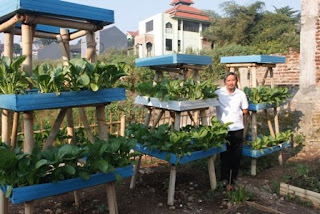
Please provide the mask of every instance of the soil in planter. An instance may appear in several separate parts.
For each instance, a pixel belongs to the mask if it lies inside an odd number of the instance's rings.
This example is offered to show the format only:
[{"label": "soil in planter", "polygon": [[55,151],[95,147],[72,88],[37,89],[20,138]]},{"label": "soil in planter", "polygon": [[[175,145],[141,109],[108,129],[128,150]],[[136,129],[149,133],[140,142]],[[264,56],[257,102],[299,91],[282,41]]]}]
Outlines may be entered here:
[{"label": "soil in planter", "polygon": [[319,193],[320,193],[320,168],[318,168],[304,175],[298,177],[289,182],[289,184],[294,186],[309,190]]},{"label": "soil in planter", "polygon": [[226,214],[236,213],[243,214],[272,214],[272,213],[274,214],[275,212],[270,212],[258,209],[247,205],[245,205],[241,206],[237,207],[239,208],[233,209],[225,213]]}]

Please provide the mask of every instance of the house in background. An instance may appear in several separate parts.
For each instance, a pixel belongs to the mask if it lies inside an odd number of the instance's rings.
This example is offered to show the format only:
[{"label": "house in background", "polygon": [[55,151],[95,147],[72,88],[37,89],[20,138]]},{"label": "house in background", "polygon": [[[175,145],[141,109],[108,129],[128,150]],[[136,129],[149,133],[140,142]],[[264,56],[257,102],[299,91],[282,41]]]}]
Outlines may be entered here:
[{"label": "house in background", "polygon": [[[127,36],[120,30],[115,26],[111,26],[113,27],[106,28],[102,30],[95,32],[95,35],[96,45],[97,43],[96,50],[98,56],[107,50],[113,48],[120,50],[122,49],[127,50],[128,44]],[[86,40],[85,38],[81,40],[81,57],[85,57],[86,50],[87,48]]]},{"label": "house in background", "polygon": [[[61,51],[60,46],[58,43],[54,42],[50,44],[49,45],[42,47],[37,50],[36,58],[39,60],[53,59],[52,60],[62,59],[62,55]],[[70,45],[70,57],[72,58],[80,56],[81,50],[81,45],[79,44],[73,44],[75,45]]]},{"label": "house in background", "polygon": [[191,0],[173,0],[170,5],[174,6],[163,13],[157,14],[140,22],[139,23],[139,34],[135,38],[135,44],[134,48],[136,53],[141,57],[155,56],[173,53],[186,53],[186,51],[191,50],[194,52],[198,52],[205,48],[211,48],[211,44],[204,40],[201,33],[210,25],[211,19],[202,11],[189,5],[195,3]]},{"label": "house in background", "polygon": [[126,36],[127,36],[128,46],[127,51],[128,55],[137,55],[137,53],[135,51],[134,46],[135,42],[135,38],[138,34],[139,36],[139,31],[127,31]]}]

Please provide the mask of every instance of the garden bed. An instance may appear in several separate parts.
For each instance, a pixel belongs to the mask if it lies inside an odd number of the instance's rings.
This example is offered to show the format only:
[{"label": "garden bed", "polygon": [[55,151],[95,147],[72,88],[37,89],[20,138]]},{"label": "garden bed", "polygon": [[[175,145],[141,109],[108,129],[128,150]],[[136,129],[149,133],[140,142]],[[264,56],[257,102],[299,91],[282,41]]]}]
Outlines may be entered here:
[{"label": "garden bed", "polygon": [[[70,179],[53,183],[40,184],[29,186],[23,187],[13,188],[12,193],[9,199],[11,203],[16,204],[28,201],[30,201],[47,197],[64,193],[73,191],[106,183],[110,182],[115,181],[117,176],[119,176],[122,178],[126,178],[132,176],[133,172],[133,167],[131,164],[130,166],[119,168],[113,172],[105,174],[106,173],[100,173],[91,175],[89,180],[86,180],[79,178]],[[1,187],[1,189],[5,194],[5,187]]]},{"label": "garden bed", "polygon": [[284,142],[282,143],[272,147],[264,148],[266,149],[256,150],[252,150],[250,145],[244,145],[242,150],[242,154],[245,156],[251,157],[254,158],[258,158],[275,152],[279,151],[288,147],[291,146],[291,142]]},{"label": "garden bed", "polygon": [[278,211],[261,205],[256,203],[247,201],[243,204],[238,205],[230,209],[223,212],[221,213],[224,214],[239,213],[239,214],[243,213],[248,214],[285,214],[283,213]]},{"label": "garden bed", "polygon": [[315,207],[320,208],[320,168],[317,169],[312,171],[306,174],[292,180],[287,184],[285,183],[281,183],[280,186],[280,194],[284,196],[299,197],[301,200],[306,201],[310,201]]},{"label": "garden bed", "polygon": [[150,156],[155,157],[159,159],[164,160],[170,163],[175,165],[180,164],[184,164],[189,162],[207,157],[226,151],[226,144],[222,144],[221,147],[214,147],[204,151],[205,150],[193,152],[189,155],[185,155],[185,156],[181,158],[177,156],[178,155],[172,153],[164,152],[157,150],[149,150],[148,147],[142,145],[138,143],[136,144],[135,150],[144,154],[146,154]]},{"label": "garden bed", "polygon": [[167,101],[169,102],[161,101],[157,98],[142,96],[136,96],[135,101],[136,104],[140,104],[146,106],[154,107],[168,110],[179,111],[177,112],[191,110],[208,108],[212,106],[219,106],[219,102],[218,100],[214,98],[199,100],[195,100],[189,101],[191,100],[183,101]]}]

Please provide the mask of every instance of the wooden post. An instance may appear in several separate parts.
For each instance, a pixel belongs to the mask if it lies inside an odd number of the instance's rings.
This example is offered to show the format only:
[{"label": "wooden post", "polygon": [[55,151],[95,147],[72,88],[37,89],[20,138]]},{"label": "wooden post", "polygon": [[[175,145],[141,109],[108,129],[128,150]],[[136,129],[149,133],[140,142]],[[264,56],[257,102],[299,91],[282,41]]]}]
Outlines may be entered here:
[{"label": "wooden post", "polygon": [[20,113],[18,112],[14,112],[13,121],[12,129],[11,138],[11,144],[13,150],[16,146],[17,139],[18,129],[19,121]]},{"label": "wooden post", "polygon": [[23,24],[21,25],[22,37],[22,55],[25,55],[26,57],[26,58],[22,65],[23,70],[29,75],[31,76],[32,70],[32,51],[33,35],[33,31],[34,27],[29,25]]},{"label": "wooden post", "polygon": [[267,122],[271,136],[274,137],[275,137],[275,134],[271,120],[269,115],[267,109],[264,110],[265,114],[266,118],[267,118]]},{"label": "wooden post", "polygon": [[95,62],[96,58],[96,44],[95,39],[94,32],[87,32],[86,39],[87,45],[87,49],[86,53],[85,58],[91,62]]},{"label": "wooden post", "polygon": [[120,123],[120,127],[121,125],[120,130],[120,136],[125,137],[125,133],[126,119],[126,115],[122,114],[121,116]]},{"label": "wooden post", "polygon": [[[96,107],[96,112],[98,131],[98,135],[101,140],[109,141],[108,140],[108,134],[106,125],[105,114],[105,106],[103,105],[101,105]],[[110,182],[106,184],[106,188],[108,201],[108,205],[110,214],[117,214],[118,212],[118,210],[116,196],[115,182]]]},{"label": "wooden post", "polygon": [[[275,129],[275,133],[276,137],[280,132],[279,123],[279,112],[277,108],[278,107],[274,107],[274,112],[275,118],[274,116]],[[280,149],[278,157],[279,165],[283,165],[283,151],[281,150]]]},{"label": "wooden post", "polygon": [[214,161],[215,158],[214,155],[208,158],[208,168],[210,183],[211,189],[216,189],[217,187],[217,183],[215,170]]},{"label": "wooden post", "polygon": [[134,173],[132,177],[131,176],[130,189],[134,189],[135,187],[136,182],[140,167],[141,163],[142,155],[139,155],[138,159],[134,167]]},{"label": "wooden post", "polygon": [[68,111],[68,108],[62,108],[59,113],[57,119],[56,119],[52,128],[43,148],[44,149],[48,148],[53,142],[60,129],[61,124],[65,116],[67,111]]},{"label": "wooden post", "polygon": [[74,125],[73,114],[73,109],[71,108],[69,109],[68,109],[66,114],[68,115],[66,115],[67,121],[67,133],[68,137],[71,137],[68,139],[68,143],[71,144],[76,144],[75,133]]},{"label": "wooden post", "polygon": [[[169,184],[168,195],[167,204],[170,205],[174,205],[174,198],[175,190],[176,172],[176,167],[173,165],[171,165],[170,172]],[[181,112],[175,112],[174,125],[174,129],[176,130],[180,130],[180,126]]]},{"label": "wooden post", "polygon": [[91,131],[90,125],[86,116],[85,111],[83,107],[80,107],[79,110],[80,117],[85,129],[88,138],[91,143],[94,143],[94,136]]},{"label": "wooden post", "polygon": [[[34,135],[33,137],[34,131],[33,124],[34,114],[33,116],[34,112],[32,111],[27,111],[29,112],[24,112],[23,118],[24,116],[24,142],[23,149],[25,153],[27,153],[31,154],[34,147]],[[32,214],[34,213],[34,209],[33,202],[34,201],[24,202],[25,208],[25,214]]]},{"label": "wooden post", "polygon": [[144,124],[146,127],[147,128],[148,128],[152,114],[153,109],[152,108],[148,108],[148,112],[146,116]]},{"label": "wooden post", "polygon": [[167,204],[171,206],[174,205],[174,198],[175,190],[176,174],[176,167],[173,165],[171,165],[170,170],[169,187],[168,191],[168,195]]},{"label": "wooden post", "polygon": [[[257,139],[257,112],[255,111],[253,111],[251,115],[252,123],[251,122],[252,128],[252,139],[253,141]],[[251,67],[251,78],[252,82],[251,83],[252,87],[257,87],[256,71],[256,67],[254,66],[255,67]],[[253,158],[251,160],[251,175],[255,176],[256,174],[256,168],[257,160]]]}]

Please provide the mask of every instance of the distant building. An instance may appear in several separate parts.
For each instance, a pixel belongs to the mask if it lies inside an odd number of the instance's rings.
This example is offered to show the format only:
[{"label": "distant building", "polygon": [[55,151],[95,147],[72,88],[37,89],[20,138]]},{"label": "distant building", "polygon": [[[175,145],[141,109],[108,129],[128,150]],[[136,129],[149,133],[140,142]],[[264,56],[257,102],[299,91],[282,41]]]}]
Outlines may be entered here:
[{"label": "distant building", "polygon": [[[95,32],[95,37],[97,45],[96,47],[97,55],[101,54],[107,50],[111,48],[119,49],[124,49],[126,50],[128,46],[128,43],[126,35],[120,30],[115,26],[112,26],[112,27],[104,29],[100,31]],[[81,42],[81,57],[85,57],[86,50],[87,48],[85,39],[84,38]]]},{"label": "distant building", "polygon": [[[62,54],[59,43],[53,42],[47,46],[37,49],[37,54],[36,52],[37,59],[41,60],[50,59],[56,60],[57,59],[62,59]],[[76,44],[74,45],[70,45],[70,54],[71,58],[78,56],[80,56],[81,50],[81,46],[80,44]]]},{"label": "distant building", "polygon": [[191,0],[173,0],[170,5],[174,6],[163,13],[157,14],[144,20],[139,23],[139,34],[135,38],[135,51],[140,57],[155,56],[173,53],[184,53],[189,49],[195,52],[197,52],[205,48],[211,48],[211,45],[202,38],[202,32],[210,25],[211,21],[209,17],[202,11],[189,5],[195,3]]}]

